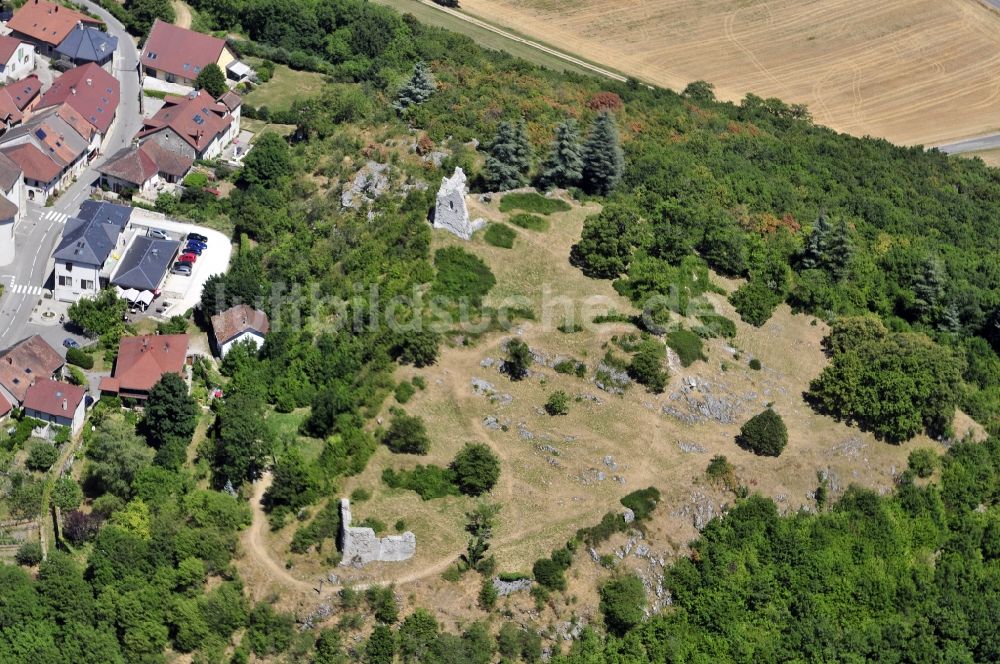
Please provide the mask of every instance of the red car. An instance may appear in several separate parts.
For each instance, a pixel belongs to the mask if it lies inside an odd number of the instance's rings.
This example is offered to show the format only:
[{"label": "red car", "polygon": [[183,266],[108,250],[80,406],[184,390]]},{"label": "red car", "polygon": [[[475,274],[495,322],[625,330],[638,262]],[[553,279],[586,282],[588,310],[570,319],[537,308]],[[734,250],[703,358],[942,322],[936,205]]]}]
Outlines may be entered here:
[{"label": "red car", "polygon": [[196,262],[197,258],[194,254],[184,253],[177,258],[177,262],[184,263],[192,263]]}]

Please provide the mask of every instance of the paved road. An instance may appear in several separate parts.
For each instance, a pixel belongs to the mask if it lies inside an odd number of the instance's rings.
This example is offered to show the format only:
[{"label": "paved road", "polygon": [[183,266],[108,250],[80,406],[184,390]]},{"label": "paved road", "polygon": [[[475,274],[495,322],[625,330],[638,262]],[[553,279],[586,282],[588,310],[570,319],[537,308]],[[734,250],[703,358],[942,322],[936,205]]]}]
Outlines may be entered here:
[{"label": "paved road", "polygon": [[[968,139],[945,145],[937,146],[939,150],[948,154],[956,154],[995,149],[1000,148],[1000,134],[991,134]],[[1000,0],[996,1],[1000,4]]]},{"label": "paved road", "polygon": [[[84,1],[85,7],[106,22],[109,32],[118,38],[119,50],[116,68],[114,74],[121,84],[121,96],[116,118],[102,146],[102,153],[57,200],[54,206],[48,208],[29,203],[16,232],[17,257],[12,264],[0,267],[0,281],[4,282],[5,292],[0,302],[0,349],[5,349],[28,335],[43,332],[30,320],[33,309],[41,297],[39,287],[52,287],[47,282],[52,270],[50,260],[52,252],[60,238],[65,220],[77,212],[81,203],[88,198],[98,174],[94,166],[103,162],[108,156],[128,145],[141,126],[140,98],[141,90],[137,69],[139,55],[135,43],[120,23],[105,10],[92,2]],[[62,334],[45,325],[46,337]]]}]

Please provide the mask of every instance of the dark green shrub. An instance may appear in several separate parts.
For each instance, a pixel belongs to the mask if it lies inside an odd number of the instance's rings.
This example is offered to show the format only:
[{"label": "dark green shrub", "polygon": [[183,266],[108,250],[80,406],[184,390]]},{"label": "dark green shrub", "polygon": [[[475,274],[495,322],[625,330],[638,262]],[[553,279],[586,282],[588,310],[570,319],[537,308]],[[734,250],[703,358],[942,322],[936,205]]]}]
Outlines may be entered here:
[{"label": "dark green shrub", "polygon": [[709,332],[711,336],[716,337],[733,338],[736,334],[736,327],[735,322],[719,314],[705,314],[696,316],[698,319]]},{"label": "dark green shrub", "polygon": [[58,449],[53,445],[46,442],[36,441],[30,447],[26,465],[30,469],[36,471],[47,471],[58,458],[59,454]]},{"label": "dark green shrub", "polygon": [[631,574],[609,581],[603,585],[600,592],[600,610],[604,617],[605,624],[609,631],[618,635],[622,635],[643,621],[646,604],[646,596],[644,586],[639,578]]},{"label": "dark green shrub", "polygon": [[724,455],[716,455],[711,460],[706,470],[706,474],[711,480],[724,482],[728,487],[734,477],[734,467]]},{"label": "dark green shrub", "polygon": [[384,624],[393,624],[399,619],[399,607],[395,597],[394,589],[391,587],[385,587],[375,585],[368,588],[365,592],[365,598],[377,621]]},{"label": "dark green shrub", "polygon": [[533,361],[530,349],[526,343],[516,338],[512,338],[507,345],[507,356],[504,363],[504,370],[511,379],[515,381],[523,379],[527,374],[529,368]]},{"label": "dark green shrub", "polygon": [[931,448],[919,448],[910,452],[908,456],[908,468],[914,472],[919,478],[926,478],[931,476],[939,463],[939,459],[936,453]]},{"label": "dark green shrub", "polygon": [[360,488],[360,487],[353,490],[350,495],[350,499],[352,503],[364,502],[371,498],[371,492],[364,488]]},{"label": "dark green shrub", "polygon": [[762,367],[760,360],[756,358],[752,358],[749,362],[749,368],[752,370],[759,371]]},{"label": "dark green shrub", "polygon": [[665,350],[661,344],[652,340],[647,340],[640,344],[637,352],[633,357],[627,368],[629,376],[639,383],[645,385],[650,392],[657,393],[664,392],[669,375],[663,365]]},{"label": "dark green shrub", "polygon": [[415,393],[415,388],[409,381],[403,381],[396,386],[394,390],[394,396],[396,401],[401,404],[407,403]]},{"label": "dark green shrub", "polygon": [[507,212],[517,209],[532,213],[548,215],[557,212],[563,212],[572,209],[569,204],[559,199],[547,198],[537,193],[531,192],[527,193],[508,193],[501,199],[499,208],[501,212]]},{"label": "dark green shrub", "polygon": [[417,465],[414,469],[396,471],[387,467],[382,474],[382,480],[388,487],[414,490],[424,501],[452,495],[459,495],[460,491],[455,482],[455,476],[451,470],[434,465]]},{"label": "dark green shrub", "polygon": [[549,222],[546,218],[531,214],[521,213],[510,216],[508,220],[510,223],[525,229],[542,232],[549,228]]},{"label": "dark green shrub", "polygon": [[39,564],[42,560],[42,548],[40,542],[25,542],[20,545],[15,554],[15,561],[20,565],[28,567],[32,567]]},{"label": "dark green shrub", "polygon": [[632,510],[637,521],[643,521],[649,518],[661,498],[659,490],[654,487],[647,488],[634,491],[621,498],[620,502],[624,506]]},{"label": "dark green shrub", "polygon": [[568,413],[569,396],[564,391],[558,390],[551,394],[545,404],[544,409],[548,414],[553,416],[560,415],[564,415]]},{"label": "dark green shrub", "polygon": [[93,357],[82,350],[78,348],[68,348],[66,355],[66,361],[70,364],[75,365],[83,369],[88,370],[92,369],[94,365],[94,361]]},{"label": "dark green shrub", "polygon": [[779,414],[768,408],[752,418],[744,424],[736,440],[739,446],[760,456],[779,456],[787,444],[788,440],[787,428]]},{"label": "dark green shrub", "polygon": [[707,358],[703,352],[703,341],[699,336],[690,331],[682,329],[677,329],[668,333],[666,337],[666,342],[677,354],[681,362],[682,366],[687,367],[699,360],[705,361]]},{"label": "dark green shrub", "polygon": [[479,443],[471,443],[464,446],[451,463],[450,468],[453,474],[453,480],[461,492],[467,495],[478,496],[492,489],[499,477],[500,471],[500,460],[486,445]]},{"label": "dark green shrub", "polygon": [[411,382],[417,389],[422,390],[426,390],[426,379],[422,376],[414,376],[411,380]]},{"label": "dark green shrub", "polygon": [[410,416],[400,410],[394,414],[389,428],[383,438],[383,443],[392,451],[396,453],[416,454],[425,455],[429,450],[430,442],[424,421],[418,416]]},{"label": "dark green shrub", "polygon": [[783,295],[776,292],[765,284],[756,280],[751,280],[740,287],[730,295],[730,301],[744,321],[756,327],[762,326],[771,316],[774,310],[783,300]]},{"label": "dark green shrub", "polygon": [[458,247],[439,248],[435,253],[434,263],[437,271],[431,291],[433,295],[445,298],[454,302],[466,300],[474,306],[480,306],[483,298],[496,283],[495,277],[482,259]]},{"label": "dark green shrub", "polygon": [[505,224],[499,223],[490,223],[487,228],[484,234],[484,240],[489,244],[501,248],[512,248],[516,235],[516,231]]},{"label": "dark green shrub", "polygon": [[386,531],[388,527],[384,522],[374,517],[367,517],[355,524],[360,527],[366,527],[370,528],[378,535],[380,535]]},{"label": "dark green shrub", "polygon": [[566,582],[564,574],[564,570],[560,565],[549,558],[544,558],[536,561],[533,566],[533,574],[535,581],[544,587],[550,590],[564,590],[566,587]]}]

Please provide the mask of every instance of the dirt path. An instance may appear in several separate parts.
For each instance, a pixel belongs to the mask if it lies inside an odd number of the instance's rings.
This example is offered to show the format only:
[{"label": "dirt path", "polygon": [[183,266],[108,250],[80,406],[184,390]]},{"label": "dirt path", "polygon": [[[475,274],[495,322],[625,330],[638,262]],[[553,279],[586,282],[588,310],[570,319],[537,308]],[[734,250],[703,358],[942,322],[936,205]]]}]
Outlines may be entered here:
[{"label": "dirt path", "polygon": [[175,12],[175,17],[174,24],[180,27],[190,29],[192,24],[192,15],[190,7],[186,3],[181,0],[172,0],[171,4]]}]

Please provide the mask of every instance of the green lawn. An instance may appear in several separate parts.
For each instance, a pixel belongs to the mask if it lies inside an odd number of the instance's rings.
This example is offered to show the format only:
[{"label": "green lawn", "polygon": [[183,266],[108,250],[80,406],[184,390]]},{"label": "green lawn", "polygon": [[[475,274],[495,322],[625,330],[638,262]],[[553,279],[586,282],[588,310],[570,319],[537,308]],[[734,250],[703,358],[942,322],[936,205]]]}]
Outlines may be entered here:
[{"label": "green lawn", "polygon": [[[478,45],[489,49],[505,51],[515,56],[556,71],[564,71],[595,76],[595,73],[532,47],[513,40],[462,20],[444,12],[435,9],[415,0],[373,0],[378,3],[392,8],[401,13],[409,13],[425,24],[439,27],[468,36],[474,40]],[[514,35],[516,31],[503,26],[498,26]]]},{"label": "green lawn", "polygon": [[318,73],[293,70],[284,65],[277,64],[272,77],[267,83],[259,86],[245,96],[244,101],[255,106],[266,106],[271,110],[289,108],[294,100],[315,96],[321,89],[325,81],[325,77]]}]

